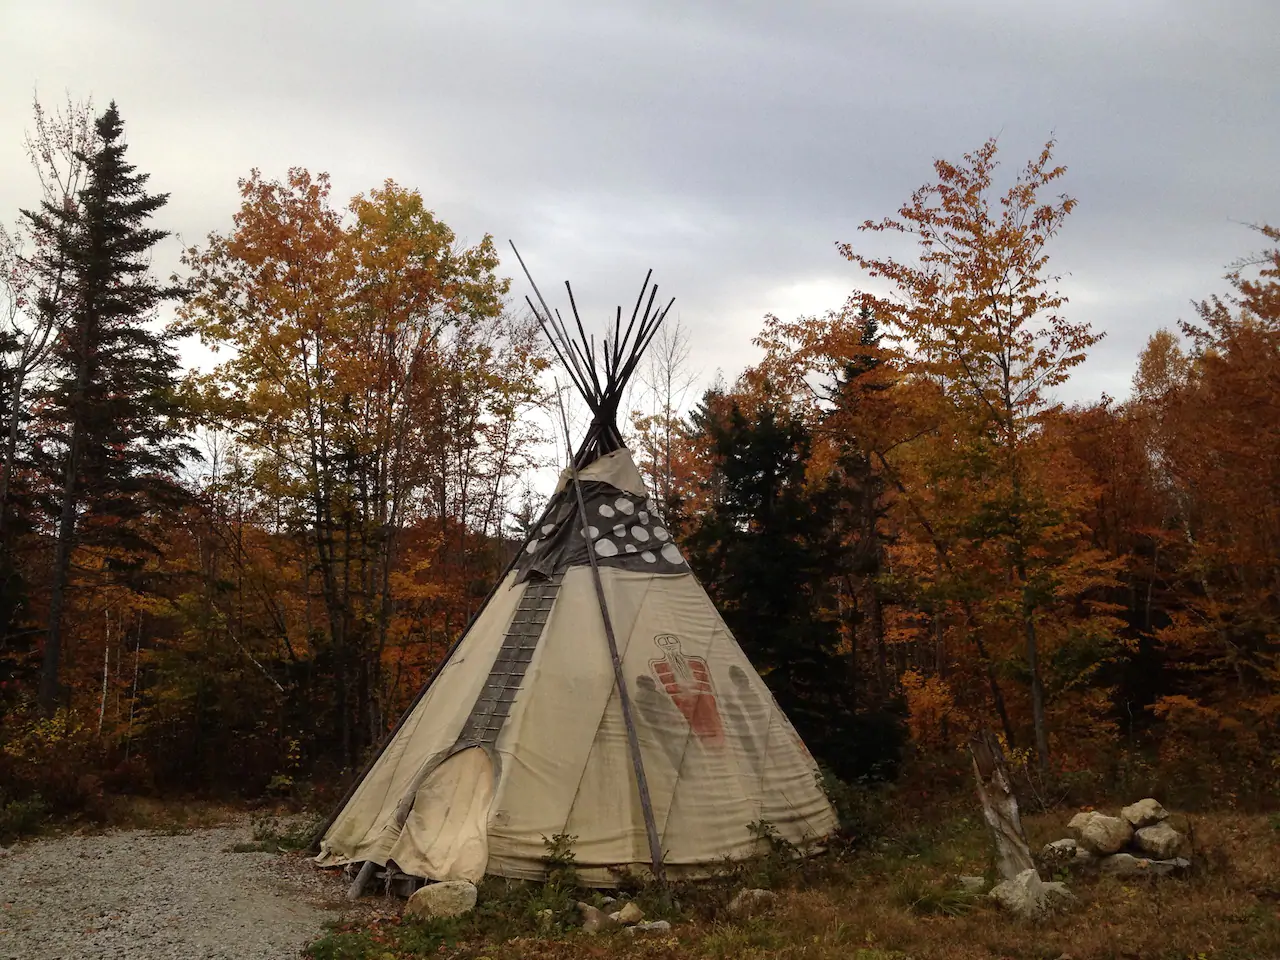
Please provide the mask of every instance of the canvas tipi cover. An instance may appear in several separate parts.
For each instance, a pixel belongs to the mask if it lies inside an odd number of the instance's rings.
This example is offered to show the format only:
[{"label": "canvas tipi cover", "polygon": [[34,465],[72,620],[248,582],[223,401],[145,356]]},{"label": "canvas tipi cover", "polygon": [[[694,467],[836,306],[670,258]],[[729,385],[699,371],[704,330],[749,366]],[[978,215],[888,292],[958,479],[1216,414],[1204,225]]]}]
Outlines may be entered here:
[{"label": "canvas tipi cover", "polygon": [[588,435],[516,560],[451,655],[331,822],[320,841],[319,864],[393,864],[406,874],[435,880],[478,879],[486,873],[529,880],[544,877],[550,837],[569,835],[580,876],[590,884],[613,886],[620,871],[660,868],[665,875],[704,876],[724,860],[760,853],[760,838],[749,826],[766,820],[783,837],[796,844],[824,838],[836,827],[835,815],[818,782],[816,764],[720,617],[664,525],[613,422],[627,378],[667,311],[651,312],[656,286],[642,317],[638,305],[624,334],[619,315],[612,340],[604,340],[605,376],[588,367],[595,345],[571,342],[556,313],[534,309],[571,376],[595,415]]},{"label": "canvas tipi cover", "polygon": [[617,868],[648,868],[650,857],[619,697],[586,551],[591,539],[631,698],[643,764],[667,872],[698,876],[724,859],[759,852],[749,824],[767,820],[792,843],[826,837],[836,826],[833,811],[817,783],[815,763],[719,616],[664,527],[625,448],[602,458],[579,473],[589,521],[581,523],[573,493],[564,482],[521,558],[322,839],[320,864],[375,861],[427,879],[478,879],[485,873],[532,880],[544,876],[547,837],[571,835],[579,871],[588,882],[609,885]]}]

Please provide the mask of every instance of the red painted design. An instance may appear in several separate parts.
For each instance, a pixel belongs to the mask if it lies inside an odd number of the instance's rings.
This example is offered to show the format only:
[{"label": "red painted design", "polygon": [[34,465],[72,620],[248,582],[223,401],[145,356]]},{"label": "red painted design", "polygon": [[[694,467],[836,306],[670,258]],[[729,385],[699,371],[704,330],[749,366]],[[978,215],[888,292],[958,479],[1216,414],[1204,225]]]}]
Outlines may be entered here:
[{"label": "red painted design", "polygon": [[684,716],[697,738],[710,745],[721,746],[725,741],[724,729],[717,704],[710,671],[704,658],[685,656],[681,650],[679,638],[673,635],[658,635],[654,642],[664,651],[664,656],[649,662],[655,676]]}]

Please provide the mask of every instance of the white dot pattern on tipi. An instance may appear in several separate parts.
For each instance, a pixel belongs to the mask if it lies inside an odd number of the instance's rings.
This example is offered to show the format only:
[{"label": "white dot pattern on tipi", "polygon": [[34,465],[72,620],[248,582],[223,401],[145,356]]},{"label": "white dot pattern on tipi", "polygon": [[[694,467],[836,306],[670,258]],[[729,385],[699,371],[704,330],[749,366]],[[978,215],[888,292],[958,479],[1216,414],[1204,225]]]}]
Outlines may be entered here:
[{"label": "white dot pattern on tipi", "polygon": [[598,560],[607,560],[621,556],[629,560],[631,555],[637,555],[644,565],[652,567],[668,565],[686,567],[685,560],[676,546],[668,542],[656,553],[650,549],[643,549],[652,541],[669,541],[669,532],[663,527],[654,522],[657,512],[652,503],[622,494],[612,499],[600,498],[588,503],[588,512],[605,519],[620,517],[631,518],[632,522],[615,524],[603,534],[594,526],[589,527],[592,546]]},{"label": "white dot pattern on tipi", "polygon": [[525,548],[526,558],[519,566],[526,573],[531,567],[546,575],[563,567],[588,563],[584,540],[588,542],[598,564],[659,573],[683,573],[689,570],[684,557],[673,542],[652,501],[623,492],[607,484],[594,482],[582,484],[587,516],[585,524],[577,515],[576,498],[571,491],[561,491],[548,513],[549,522],[542,523]]}]

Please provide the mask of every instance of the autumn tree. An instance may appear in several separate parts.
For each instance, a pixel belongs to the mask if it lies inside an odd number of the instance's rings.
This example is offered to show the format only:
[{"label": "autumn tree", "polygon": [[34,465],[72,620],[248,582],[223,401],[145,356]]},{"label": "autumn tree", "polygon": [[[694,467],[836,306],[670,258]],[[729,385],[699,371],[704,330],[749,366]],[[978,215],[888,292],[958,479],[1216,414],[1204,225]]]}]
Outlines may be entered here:
[{"label": "autumn tree", "polygon": [[[0,229],[0,452],[0,657],[12,663],[11,670],[29,671],[38,630],[33,622],[33,589],[28,577],[32,554],[39,554],[38,510],[33,498],[39,487],[33,467],[32,418],[56,334],[65,320],[68,304],[67,263],[59,251],[57,235],[32,230],[24,217],[10,229]],[[41,200],[60,208],[77,205],[87,166],[80,158],[92,152],[94,131],[89,105],[68,101],[65,106],[50,113],[36,100],[33,107],[35,127],[25,138],[25,150],[40,187]]]},{"label": "autumn tree", "polygon": [[[23,422],[27,418],[35,381],[44,367],[57,332],[70,306],[65,237],[46,229],[29,230],[30,218],[24,218],[11,232],[0,228],[0,294],[3,312],[3,340],[0,344],[0,385],[3,389],[4,444],[0,478],[0,538],[7,526],[11,490],[18,463]],[[72,103],[51,113],[36,100],[33,106],[35,128],[25,139],[26,154],[41,186],[41,203],[61,210],[76,207],[87,172],[85,158],[93,151],[95,132],[90,103]],[[60,218],[49,223],[58,231],[66,231],[68,222]]]},{"label": "autumn tree", "polygon": [[[48,275],[65,272],[66,316],[52,351],[50,377],[41,397],[40,455],[49,473],[57,536],[40,691],[41,707],[50,712],[58,700],[64,610],[75,551],[81,545],[121,551],[116,563],[129,567],[154,546],[140,523],[157,503],[175,503],[183,497],[173,478],[186,450],[178,442],[180,428],[175,376],[178,365],[172,335],[157,332],[149,323],[158,305],[181,294],[178,288],[161,286],[150,276],[150,251],[168,235],[147,225],[168,197],[146,193],[147,176],[126,162],[122,120],[114,103],[95,122],[95,151],[74,155],[85,167],[86,183],[75,205],[45,198],[38,211],[25,213],[35,235],[51,238],[36,269]],[[47,289],[37,309],[47,315],[64,309]]]},{"label": "autumn tree", "polygon": [[[1134,415],[1142,417],[1150,463],[1164,498],[1164,527],[1176,580],[1172,604],[1166,600],[1167,622],[1155,631],[1172,677],[1153,708],[1171,731],[1161,749],[1182,752],[1183,770],[1193,766],[1222,791],[1273,790],[1277,784],[1273,762],[1276,720],[1280,715],[1280,611],[1276,559],[1280,553],[1280,367],[1280,229],[1256,227],[1271,247],[1234,265],[1227,276],[1232,292],[1199,303],[1195,320],[1182,325],[1190,347],[1187,354],[1168,332],[1155,335],[1143,353],[1135,382]],[[1205,738],[1225,741],[1212,759],[1200,756]],[[1235,767],[1224,772],[1222,764],[1234,758]]]},{"label": "autumn tree", "polygon": [[[858,317],[864,307],[885,327],[891,388],[870,404],[856,429],[894,503],[894,522],[905,534],[896,550],[895,587],[905,605],[923,610],[885,627],[903,638],[929,630],[932,669],[945,672],[955,658],[944,649],[953,630],[974,651],[989,698],[1010,741],[1015,735],[1005,674],[1025,677],[1033,738],[1043,772],[1049,756],[1043,633],[1060,633],[1061,620],[1049,612],[1083,599],[1086,616],[1071,629],[1110,654],[1107,610],[1089,605],[1089,593],[1111,576],[1103,556],[1082,548],[1078,509],[1088,499],[1087,472],[1075,468],[1059,436],[1044,428],[1060,411],[1053,395],[1101,336],[1064,315],[1065,301],[1049,268],[1047,247],[1076,204],[1069,196],[1043,197],[1065,171],[1052,163],[1052,142],[998,195],[996,144],[991,140],[959,162],[935,161],[936,181],[918,189],[894,217],[863,223],[863,231],[912,237],[919,253],[912,259],[867,256],[848,244],[838,245],[842,255],[894,290],[890,297],[855,290],[844,310],[804,321],[785,322],[770,318],[759,341],[767,352],[765,366],[797,394],[814,391],[813,377],[831,378],[860,353]],[[1059,679],[1062,689],[1082,689],[1065,658]],[[1055,636],[1052,646],[1086,641]],[[1022,656],[1008,647],[1016,631]],[[959,675],[947,683],[969,683]]]},{"label": "autumn tree", "polygon": [[229,235],[212,234],[205,249],[187,252],[197,291],[183,312],[210,345],[234,347],[234,355],[200,383],[211,419],[233,426],[245,447],[254,483],[277,508],[276,533],[302,536],[304,591],[314,576],[325,614],[324,638],[315,652],[333,678],[332,705],[343,762],[353,763],[364,745],[379,738],[404,678],[382,671],[396,627],[397,602],[439,593],[408,571],[450,559],[464,567],[482,552],[469,537],[500,534],[512,474],[527,466],[532,433],[519,416],[536,394],[534,375],[542,362],[531,331],[503,313],[507,282],[496,277],[497,257],[490,237],[466,249],[425,206],[421,195],[391,183],[352,200],[345,213],[331,205],[328,178],[293,169],[285,182],[267,181],[257,171],[241,183],[242,204]]}]

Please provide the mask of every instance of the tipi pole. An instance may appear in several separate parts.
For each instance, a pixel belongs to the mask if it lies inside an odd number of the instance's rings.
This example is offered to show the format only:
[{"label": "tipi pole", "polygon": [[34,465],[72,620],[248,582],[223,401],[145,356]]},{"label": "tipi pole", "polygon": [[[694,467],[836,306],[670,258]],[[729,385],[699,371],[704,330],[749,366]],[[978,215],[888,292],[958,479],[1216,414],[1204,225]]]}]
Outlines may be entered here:
[{"label": "tipi pole", "polygon": [[653,874],[660,883],[665,881],[661,845],[658,835],[651,797],[643,763],[629,695],[618,650],[617,642],[607,604],[601,576],[592,545],[586,535],[586,529],[589,525],[578,470],[574,460],[567,416],[558,382],[556,389],[565,437],[570,472],[583,529],[584,538],[588,540],[587,553],[611,658],[641,804],[650,851]]}]

